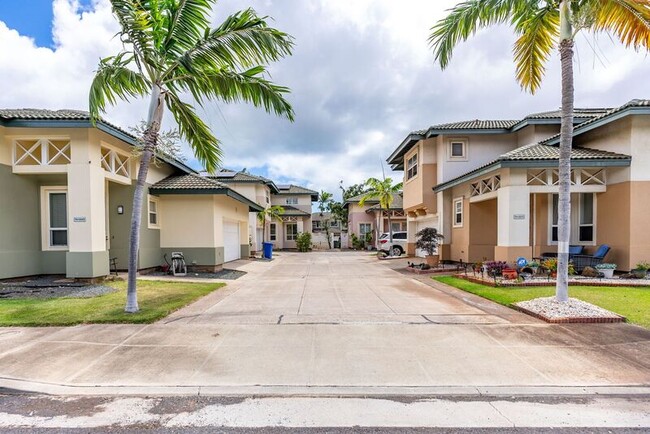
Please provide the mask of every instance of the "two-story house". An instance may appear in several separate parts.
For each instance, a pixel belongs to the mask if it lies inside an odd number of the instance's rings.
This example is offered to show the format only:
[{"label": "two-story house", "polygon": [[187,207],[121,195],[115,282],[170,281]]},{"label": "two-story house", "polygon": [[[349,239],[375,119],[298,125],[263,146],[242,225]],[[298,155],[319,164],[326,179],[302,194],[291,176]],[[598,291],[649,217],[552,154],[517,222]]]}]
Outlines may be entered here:
[{"label": "two-story house", "polygon": [[[223,169],[213,175],[206,175],[225,184],[229,187],[260,206],[265,209],[271,207],[271,198],[272,194],[276,194],[280,192],[274,182],[266,178],[243,171],[235,171]],[[263,225],[257,218],[258,212],[249,212],[249,239],[252,250],[258,252],[262,250],[262,242],[269,240],[269,231],[266,232],[266,240],[261,239],[264,237]],[[266,221],[267,229],[270,221]]]},{"label": "two-story house", "polygon": [[[0,246],[0,279],[41,274],[63,274],[71,278],[91,279],[106,276],[109,272],[110,258],[117,258],[117,268],[125,269],[128,262],[130,218],[139,157],[133,152],[137,142],[135,137],[102,119],[93,125],[87,112],[71,110],[4,109],[0,111]],[[151,165],[146,181],[148,191],[142,213],[138,266],[140,270],[160,266],[171,251],[183,251],[188,264],[196,268],[219,269],[224,262],[248,255],[248,213],[262,208],[218,181],[202,177],[181,162],[170,158],[158,157],[158,162]]]},{"label": "two-story house", "polygon": [[403,209],[403,200],[402,193],[393,194],[393,200],[389,210],[382,210],[377,199],[370,199],[365,201],[363,205],[359,204],[364,195],[360,195],[348,198],[344,204],[348,211],[348,225],[349,243],[351,243],[352,234],[363,240],[367,233],[372,234],[372,239],[371,243],[375,243],[382,233],[389,232],[388,217],[390,216],[392,231],[394,232],[407,230],[407,225],[406,216]]},{"label": "two-story house", "polygon": [[[404,170],[404,207],[408,214],[409,243],[414,243],[416,231],[426,225],[437,228],[445,237],[440,253],[442,259],[473,261],[488,259],[512,261],[521,256],[531,258],[543,252],[557,250],[557,204],[560,113],[556,111],[530,115],[520,120],[492,121],[478,120],[438,125],[409,134],[387,160],[395,170]],[[650,258],[650,237],[642,227],[647,220],[648,202],[639,198],[650,193],[650,103],[646,100],[635,100],[614,109],[576,109],[574,143],[572,154],[572,223],[571,244],[582,245],[589,251],[601,243],[613,247],[607,261],[616,262],[622,270],[633,268],[636,262]]]},{"label": "two-story house", "polygon": [[300,186],[292,185],[277,185],[278,192],[271,195],[271,204],[282,206],[284,209],[281,222],[275,221],[270,221],[267,234],[269,234],[268,240],[273,243],[275,249],[293,249],[297,248],[296,241],[298,234],[305,232],[311,232],[312,228],[312,223],[311,219],[312,211],[312,203],[318,201],[318,192]]}]

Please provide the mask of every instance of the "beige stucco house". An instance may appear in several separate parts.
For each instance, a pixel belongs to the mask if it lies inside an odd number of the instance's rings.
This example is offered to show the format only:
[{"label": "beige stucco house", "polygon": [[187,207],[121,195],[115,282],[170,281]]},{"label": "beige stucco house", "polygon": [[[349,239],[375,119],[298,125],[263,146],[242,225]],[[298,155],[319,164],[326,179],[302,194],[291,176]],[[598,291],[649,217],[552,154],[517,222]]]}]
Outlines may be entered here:
[{"label": "beige stucco house", "polygon": [[318,192],[304,187],[293,185],[278,185],[278,192],[271,195],[271,204],[281,206],[285,209],[280,221],[269,221],[267,231],[269,242],[273,243],[275,249],[293,249],[297,248],[296,241],[297,235],[304,232],[311,232],[312,226],[311,216],[312,212],[312,203],[318,200]]},{"label": "beige stucco house", "polygon": [[[557,207],[558,177],[557,173],[560,114],[556,111],[530,115],[521,120],[471,121],[438,125],[409,134],[387,160],[395,170],[404,170],[404,208],[408,216],[409,240],[412,252],[416,231],[425,226],[436,227],[445,237],[441,252],[442,259],[470,261],[489,259],[512,261],[521,256],[529,258],[557,249]],[[638,261],[650,259],[650,235],[647,230],[650,190],[650,100],[635,100],[614,109],[576,109],[574,147],[572,153],[572,223],[571,244],[584,246],[592,254],[598,244],[607,244],[612,247],[606,261],[618,263],[619,269],[632,269]]]},{"label": "beige stucco house", "polygon": [[[235,171],[223,169],[213,175],[206,175],[213,179],[225,184],[230,188],[257,204],[263,209],[271,207],[271,198],[272,194],[276,194],[280,192],[274,182],[266,178],[243,171]],[[269,230],[268,226],[271,221],[266,221],[266,234],[263,233],[263,224],[257,220],[258,212],[249,212],[249,243],[253,251],[258,252],[262,250],[263,235],[269,240]]]},{"label": "beige stucco house", "polygon": [[[136,140],[132,135],[103,120],[92,126],[87,112],[72,110],[0,110],[0,202],[4,204],[0,209],[0,279],[20,276],[44,274],[64,274],[69,277],[89,279],[108,275],[110,258],[117,258],[117,268],[125,269],[128,261],[128,238],[133,192],[139,158],[133,153]],[[188,263],[198,268],[217,269],[225,262],[248,255],[249,211],[261,209],[257,204],[219,182],[201,177],[193,170],[180,162],[169,158],[158,158],[158,164],[152,164],[147,178],[148,196],[143,210],[138,268],[145,269],[159,266],[164,263],[164,254],[182,250]]]}]

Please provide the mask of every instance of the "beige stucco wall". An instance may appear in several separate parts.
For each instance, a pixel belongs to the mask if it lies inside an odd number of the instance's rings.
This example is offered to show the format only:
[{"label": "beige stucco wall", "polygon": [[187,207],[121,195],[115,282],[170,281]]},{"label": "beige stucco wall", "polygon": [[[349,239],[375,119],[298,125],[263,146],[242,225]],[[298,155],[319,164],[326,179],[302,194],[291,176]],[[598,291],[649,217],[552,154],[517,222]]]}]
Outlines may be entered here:
[{"label": "beige stucco wall", "polygon": [[497,243],[497,200],[493,199],[485,201],[473,203],[469,203],[469,218],[472,223],[469,229],[469,250],[468,261],[473,262],[493,259],[494,249]]},{"label": "beige stucco wall", "polygon": [[[467,262],[469,258],[470,226],[471,222],[471,216],[469,212],[469,200],[467,193],[468,186],[464,184],[453,188],[449,205],[450,209],[453,207],[453,200],[463,197],[463,224],[459,227],[454,227],[452,222],[451,229],[451,234],[449,250],[450,255],[449,259],[456,261],[461,260]],[[453,209],[452,212],[452,218],[453,220]]]},{"label": "beige stucco wall", "polygon": [[407,174],[404,170],[403,203],[404,211],[413,211],[419,208],[424,208],[430,214],[435,214],[437,209],[437,203],[435,195],[432,189],[436,185],[437,174],[436,151],[436,138],[419,141],[404,157],[404,166],[406,170],[408,160],[416,153],[418,154],[418,174],[409,180],[405,179]]},{"label": "beige stucco wall", "polygon": [[248,237],[249,233],[248,220],[248,206],[227,196],[221,195],[213,195],[213,203],[215,219],[215,246],[224,246],[223,231],[223,221],[237,222],[239,225],[240,241],[240,245],[247,245],[249,241]]},{"label": "beige stucco wall", "polygon": [[183,246],[184,247],[217,247],[214,201],[212,195],[163,195],[160,201],[160,236],[162,248]]}]

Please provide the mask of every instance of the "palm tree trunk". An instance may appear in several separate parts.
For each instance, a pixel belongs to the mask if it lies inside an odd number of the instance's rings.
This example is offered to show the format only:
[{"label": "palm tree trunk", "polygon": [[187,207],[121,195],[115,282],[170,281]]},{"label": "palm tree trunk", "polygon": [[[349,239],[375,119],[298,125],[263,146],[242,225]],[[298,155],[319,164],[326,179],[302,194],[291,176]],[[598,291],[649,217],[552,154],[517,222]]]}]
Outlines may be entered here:
[{"label": "palm tree trunk", "polygon": [[573,128],[574,85],[573,78],[573,38],[571,30],[570,13],[567,2],[563,1],[560,7],[561,31],[560,47],[562,92],[559,168],[558,232],[558,262],[556,286],[556,300],[563,302],[568,300],[568,284],[569,246],[571,229],[570,220],[571,205],[570,194],[571,168],[571,155]]},{"label": "palm tree trunk", "polygon": [[144,133],[143,138],[144,147],[140,162],[137,179],[135,187],[131,220],[129,253],[127,298],[125,311],[129,313],[134,313],[139,311],[137,296],[137,288],[136,283],[141,221],[143,205],[145,194],[145,185],[149,167],[156,146],[161,123],[164,105],[164,97],[159,86],[154,86],[152,92],[147,127]]}]

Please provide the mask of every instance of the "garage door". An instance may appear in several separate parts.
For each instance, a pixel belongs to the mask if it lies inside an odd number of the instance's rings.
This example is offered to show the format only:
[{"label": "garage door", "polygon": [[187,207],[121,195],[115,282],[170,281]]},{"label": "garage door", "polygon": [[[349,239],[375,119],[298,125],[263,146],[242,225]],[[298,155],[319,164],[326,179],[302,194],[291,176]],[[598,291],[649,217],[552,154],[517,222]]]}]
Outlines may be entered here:
[{"label": "garage door", "polygon": [[239,224],[236,222],[232,222],[224,221],[223,225],[224,245],[224,262],[227,262],[239,259],[241,255],[239,229]]},{"label": "garage door", "polygon": [[[415,222],[416,226],[416,232],[414,233],[418,233],[421,230],[428,227],[437,229],[438,225],[438,220],[439,219],[435,218],[433,219],[429,219],[421,221]],[[416,249],[416,256],[421,257],[425,257],[426,253],[426,252],[420,249]]]}]

